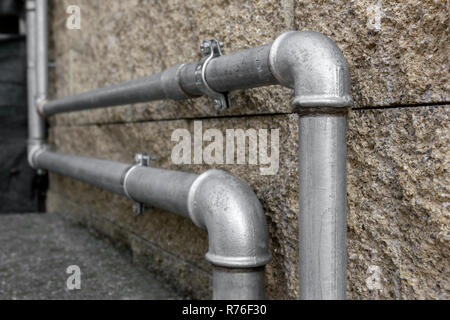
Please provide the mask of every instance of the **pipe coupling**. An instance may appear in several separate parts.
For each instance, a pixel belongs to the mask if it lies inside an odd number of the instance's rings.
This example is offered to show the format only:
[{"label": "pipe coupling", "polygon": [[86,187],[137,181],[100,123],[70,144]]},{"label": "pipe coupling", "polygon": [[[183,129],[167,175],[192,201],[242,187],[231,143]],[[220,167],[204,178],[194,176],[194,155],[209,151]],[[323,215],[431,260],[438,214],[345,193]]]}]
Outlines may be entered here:
[{"label": "pipe coupling", "polygon": [[162,86],[165,96],[170,99],[177,100],[185,99],[191,97],[185,93],[180,84],[180,73],[185,64],[180,64],[169,68],[162,73],[161,78]]}]

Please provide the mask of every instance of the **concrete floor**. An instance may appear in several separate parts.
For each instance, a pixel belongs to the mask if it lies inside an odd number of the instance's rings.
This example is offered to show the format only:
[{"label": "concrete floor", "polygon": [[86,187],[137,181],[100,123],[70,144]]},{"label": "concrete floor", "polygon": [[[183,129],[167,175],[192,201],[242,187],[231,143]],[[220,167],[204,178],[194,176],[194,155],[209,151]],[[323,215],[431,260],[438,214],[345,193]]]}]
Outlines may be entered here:
[{"label": "concrete floor", "polygon": [[[0,215],[0,299],[133,299],[181,299],[178,295],[147,271],[131,263],[130,253],[116,248],[109,242],[90,233],[84,228],[64,220],[53,214],[25,214],[21,215]],[[66,273],[66,268],[71,265],[78,265],[81,271],[81,290],[68,290],[66,285],[67,279],[71,275]]]}]

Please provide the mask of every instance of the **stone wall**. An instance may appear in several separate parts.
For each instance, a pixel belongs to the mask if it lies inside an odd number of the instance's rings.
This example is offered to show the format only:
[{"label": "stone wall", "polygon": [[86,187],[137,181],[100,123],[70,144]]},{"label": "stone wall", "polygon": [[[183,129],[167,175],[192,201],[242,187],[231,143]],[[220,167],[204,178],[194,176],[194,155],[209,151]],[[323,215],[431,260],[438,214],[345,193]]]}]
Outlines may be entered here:
[{"label": "stone wall", "polygon": [[[450,238],[448,205],[449,201],[448,165],[450,136],[448,111],[449,91],[447,77],[448,10],[444,1],[291,1],[178,0],[160,1],[53,0],[51,8],[52,57],[56,62],[51,85],[51,97],[60,97],[158,72],[172,65],[200,59],[199,46],[200,40],[215,37],[222,40],[228,53],[271,41],[284,31],[294,29],[320,31],[335,40],[347,58],[351,69],[352,91],[356,104],[349,117],[348,150],[348,297],[352,299],[448,299],[450,290],[449,269]],[[270,244],[273,260],[267,267],[266,278],[268,299],[295,299],[298,295],[297,268],[298,252],[297,125],[298,117],[291,109],[292,91],[276,86],[233,92],[233,107],[224,112],[216,112],[207,98],[178,102],[162,101],[58,115],[50,118],[50,140],[56,150],[94,157],[131,162],[135,153],[145,151],[156,157],[153,166],[201,173],[211,167],[225,169],[250,184],[263,204],[269,224]],[[186,219],[154,209],[138,217],[132,214],[130,200],[61,176],[51,175],[47,210],[60,212],[130,247],[137,262],[159,272],[175,286],[197,298],[210,298],[210,265],[202,258],[207,248],[207,235]],[[280,129],[280,168],[276,176],[261,176],[258,166],[234,165],[174,165],[171,160],[171,150],[175,144],[170,138],[173,130],[181,127],[192,131],[195,119],[201,119],[204,128]],[[65,29],[65,7],[70,4],[79,5],[82,15],[81,30]]]}]

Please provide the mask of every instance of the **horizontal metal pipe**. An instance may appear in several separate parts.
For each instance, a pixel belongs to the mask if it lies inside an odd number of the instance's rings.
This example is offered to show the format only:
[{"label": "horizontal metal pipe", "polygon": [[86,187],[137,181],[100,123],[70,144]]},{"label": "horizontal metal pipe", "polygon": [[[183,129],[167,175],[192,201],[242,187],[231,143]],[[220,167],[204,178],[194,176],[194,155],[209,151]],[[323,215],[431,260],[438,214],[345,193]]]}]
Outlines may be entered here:
[{"label": "horizontal metal pipe", "polygon": [[[293,102],[295,107],[343,107],[350,106],[352,102],[349,92],[349,77],[348,68],[344,57],[332,40],[318,33],[309,31],[301,32],[292,32],[283,33],[272,43],[226,55],[216,57],[209,62],[205,69],[205,78],[208,86],[217,92],[226,92],[234,90],[276,84],[280,84],[295,89],[295,98]],[[47,102],[39,107],[41,113],[45,115],[133,103],[164,99],[187,99],[203,95],[203,84],[198,82],[197,70],[201,63],[197,61],[174,66],[160,73],[142,78]]]},{"label": "horizontal metal pipe", "polygon": [[188,203],[188,196],[191,185],[198,176],[197,174],[147,167],[136,166],[128,175],[126,181],[126,188],[128,193],[135,201],[145,203],[151,204],[156,207],[190,218],[187,205]]},{"label": "horizontal metal pipe", "polygon": [[[263,209],[256,196],[247,184],[223,171],[210,170],[200,175],[196,174],[155,168],[78,156],[48,151],[44,148],[34,149],[30,156],[33,166],[70,177],[119,194],[128,196],[133,200],[175,213],[191,219],[197,226],[208,231],[209,249],[205,258],[220,270],[214,276],[214,297],[227,297],[231,299],[254,299],[264,297],[264,266],[272,258],[268,250],[268,231]],[[231,291],[226,288],[231,283],[236,283],[235,288]]]},{"label": "horizontal metal pipe", "polygon": [[[279,83],[270,70],[269,55],[272,44],[265,45],[248,49],[225,55],[212,59],[206,68],[205,75],[208,85],[217,92],[227,92],[235,90],[275,84]],[[195,78],[195,72],[198,62],[193,62],[185,65],[180,72],[180,83],[183,90],[191,95],[203,95]]]},{"label": "horizontal metal pipe", "polygon": [[215,91],[224,92],[261,86],[271,85],[279,83],[272,73],[270,67],[269,56],[272,45],[272,43],[265,45],[240,51],[222,56],[212,60],[208,65],[206,72],[206,79],[208,83]]},{"label": "horizontal metal pipe", "polygon": [[330,114],[313,114],[301,116],[299,120],[299,273],[300,299],[312,300],[321,299],[345,299],[346,295],[346,192],[346,112]]},{"label": "horizontal metal pipe", "polygon": [[73,178],[92,185],[120,194],[125,195],[122,185],[125,173],[133,166],[129,164],[111,161],[71,155],[67,154],[48,151],[44,149],[39,149],[32,157],[33,164],[38,168],[43,169]]},{"label": "horizontal metal pipe", "polygon": [[145,203],[189,218],[188,207],[188,193],[193,182],[198,176],[197,174],[146,167],[136,166],[131,164],[54,152],[46,150],[36,151],[33,160],[35,166],[44,169],[79,180],[86,183],[123,195],[130,196],[134,201]]},{"label": "horizontal metal pipe", "polygon": [[148,76],[96,90],[67,97],[47,102],[40,108],[40,112],[45,115],[50,115],[58,113],[91,109],[135,103],[162,99],[166,98],[162,85],[161,77],[162,72],[154,75]]},{"label": "horizontal metal pipe", "polygon": [[[52,115],[58,113],[122,105],[164,99],[171,99],[175,100],[193,98],[202,95],[201,87],[196,80],[195,70],[200,62],[191,62],[181,65],[175,66],[157,74],[129,81],[87,92],[46,102],[40,108],[40,112],[45,115]],[[206,78],[209,86],[216,91],[223,92],[279,83],[270,71],[269,56],[271,44],[241,51],[212,59],[206,68]]]}]

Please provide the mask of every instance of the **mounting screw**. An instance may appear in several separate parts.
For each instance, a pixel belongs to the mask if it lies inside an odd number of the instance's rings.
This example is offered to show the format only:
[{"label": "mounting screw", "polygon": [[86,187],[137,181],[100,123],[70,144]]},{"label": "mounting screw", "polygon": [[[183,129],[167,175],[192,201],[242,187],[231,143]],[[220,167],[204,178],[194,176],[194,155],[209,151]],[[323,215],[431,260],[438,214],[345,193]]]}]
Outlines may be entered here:
[{"label": "mounting screw", "polygon": [[135,156],[135,160],[138,165],[145,166],[149,166],[150,158],[150,157],[148,153],[137,153]]},{"label": "mounting screw", "polygon": [[201,52],[203,56],[209,55],[211,51],[211,43],[209,41],[205,40],[205,42],[204,40],[200,46]]},{"label": "mounting screw", "polygon": [[227,106],[223,104],[226,102],[219,98],[214,98],[213,103],[215,109],[219,111],[221,111],[225,109],[226,107]]},{"label": "mounting screw", "polygon": [[145,206],[144,208],[144,204],[140,203],[134,203],[133,206],[133,211],[136,215],[140,215],[144,212]]}]

